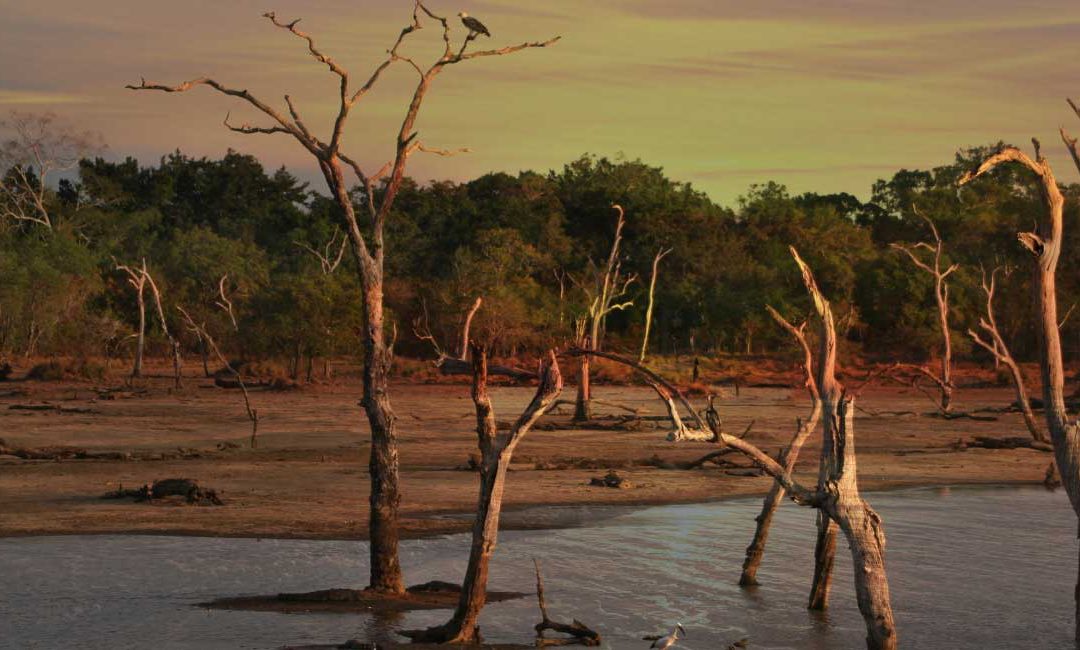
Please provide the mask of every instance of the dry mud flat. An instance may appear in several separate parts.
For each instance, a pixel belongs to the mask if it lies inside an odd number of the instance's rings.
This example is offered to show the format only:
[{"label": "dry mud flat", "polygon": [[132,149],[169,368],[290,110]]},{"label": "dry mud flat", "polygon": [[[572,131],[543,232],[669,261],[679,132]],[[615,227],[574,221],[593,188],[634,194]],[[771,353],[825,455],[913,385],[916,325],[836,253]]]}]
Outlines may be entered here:
[{"label": "dry mud flat", "polygon": [[[0,436],[9,449],[70,447],[73,452],[60,460],[0,456],[0,536],[81,533],[139,533],[262,537],[363,538],[367,531],[367,425],[357,401],[360,390],[355,382],[290,391],[253,390],[251,400],[261,415],[258,449],[247,448],[250,429],[239,394],[190,377],[181,391],[168,390],[168,379],[155,377],[138,389],[103,400],[90,384],[11,382],[0,387]],[[694,470],[670,469],[716,449],[710,443],[666,443],[663,423],[648,421],[606,430],[537,428],[520,445],[507,489],[504,523],[507,528],[572,526],[592,518],[588,505],[686,503],[765,493],[771,481],[744,469],[706,464]],[[1019,413],[995,413],[982,420],[928,418],[933,406],[919,391],[889,387],[863,390],[857,421],[860,481],[864,489],[959,483],[1041,483],[1051,455],[1028,449],[952,449],[958,438],[1023,436],[1025,432]],[[403,535],[418,536],[468,530],[476,496],[476,474],[465,470],[475,449],[474,417],[467,385],[396,385],[391,395],[400,425]],[[749,438],[771,453],[784,446],[808,407],[804,391],[778,388],[743,388],[737,397],[726,389],[719,404],[727,431],[740,432],[753,421]],[[224,507],[190,506],[178,501],[140,503],[99,498],[105,493],[172,477],[191,478],[218,491]],[[648,415],[663,413],[649,388],[598,386],[595,396],[641,408]],[[1005,407],[1013,400],[1010,389],[958,390],[957,411]],[[505,419],[518,414],[532,395],[531,388],[499,387],[491,390],[497,413]],[[808,478],[816,474],[817,454],[811,441],[796,470]],[[613,468],[627,481],[622,490],[589,484]],[[565,506],[530,512],[529,506]],[[619,411],[598,407],[599,414],[616,415]]]}]

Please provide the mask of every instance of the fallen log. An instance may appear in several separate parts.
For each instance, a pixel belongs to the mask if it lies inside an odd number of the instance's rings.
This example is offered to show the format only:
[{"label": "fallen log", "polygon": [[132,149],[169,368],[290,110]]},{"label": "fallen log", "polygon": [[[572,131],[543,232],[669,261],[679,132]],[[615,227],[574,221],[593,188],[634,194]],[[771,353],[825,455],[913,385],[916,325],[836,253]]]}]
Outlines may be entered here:
[{"label": "fallen log", "polygon": [[1019,449],[1023,448],[1046,452],[1053,452],[1053,445],[1047,442],[1037,441],[1025,436],[1014,436],[999,438],[984,436],[975,436],[970,439],[961,438],[951,445],[954,449],[963,450],[975,448],[992,449]]}]

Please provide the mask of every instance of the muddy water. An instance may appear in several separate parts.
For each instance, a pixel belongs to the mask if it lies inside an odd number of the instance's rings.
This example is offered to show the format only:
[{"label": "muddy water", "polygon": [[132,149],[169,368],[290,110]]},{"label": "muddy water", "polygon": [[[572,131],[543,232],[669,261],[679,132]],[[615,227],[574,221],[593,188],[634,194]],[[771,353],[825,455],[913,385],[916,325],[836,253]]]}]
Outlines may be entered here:
[{"label": "muddy water", "polygon": [[[366,573],[364,543],[345,542],[129,536],[70,536],[0,539],[0,648],[276,648],[282,645],[393,638],[393,629],[441,623],[447,612],[417,612],[382,621],[367,615],[296,615],[201,610],[191,604],[218,596],[312,590],[332,586],[355,586]],[[864,647],[862,625],[854,604],[849,556],[841,541],[830,613],[814,617],[804,609],[813,543],[813,513],[787,504],[781,509],[760,575],[763,585],[749,594],[734,586],[759,499],[719,503],[605,511],[595,525],[572,529],[503,533],[492,569],[492,588],[531,592],[533,588],[532,557],[542,560],[552,614],[577,617],[603,632],[609,648],[646,648],[640,637],[680,620],[689,633],[681,648],[717,648],[749,636],[750,648],[847,649]],[[1031,488],[951,488],[868,494],[886,522],[890,579],[903,648],[1071,648],[1073,584],[1077,559],[1076,524],[1064,495]],[[402,557],[412,581],[460,579],[468,544],[464,536],[405,542]],[[538,614],[533,599],[490,605],[482,618],[483,633],[492,641],[529,643]]]}]

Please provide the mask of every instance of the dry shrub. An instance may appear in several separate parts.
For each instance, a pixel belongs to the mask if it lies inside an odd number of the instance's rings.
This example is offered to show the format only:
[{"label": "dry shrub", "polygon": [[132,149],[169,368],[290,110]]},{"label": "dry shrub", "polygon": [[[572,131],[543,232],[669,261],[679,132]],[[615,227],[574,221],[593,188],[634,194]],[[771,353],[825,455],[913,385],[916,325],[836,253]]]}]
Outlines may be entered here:
[{"label": "dry shrub", "polygon": [[596,383],[619,385],[628,385],[634,383],[635,378],[635,370],[630,367],[604,358],[594,357],[591,363],[592,376],[592,380]]},{"label": "dry shrub", "polygon": [[106,372],[105,366],[98,362],[85,359],[76,359],[65,363],[55,360],[34,365],[27,373],[26,379],[37,381],[85,380],[98,381],[104,379]]}]

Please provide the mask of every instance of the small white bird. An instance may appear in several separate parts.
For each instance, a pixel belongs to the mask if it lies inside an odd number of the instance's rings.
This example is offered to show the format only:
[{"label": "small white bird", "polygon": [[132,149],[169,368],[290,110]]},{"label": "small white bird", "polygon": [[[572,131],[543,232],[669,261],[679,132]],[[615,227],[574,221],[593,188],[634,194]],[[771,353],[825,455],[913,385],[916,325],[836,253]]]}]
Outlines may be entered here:
[{"label": "small white bird", "polygon": [[660,638],[653,642],[650,648],[655,648],[659,650],[666,650],[674,646],[680,637],[680,634],[685,637],[686,633],[685,629],[677,622],[674,627],[671,634]]}]

